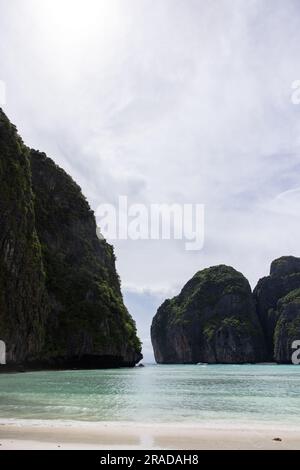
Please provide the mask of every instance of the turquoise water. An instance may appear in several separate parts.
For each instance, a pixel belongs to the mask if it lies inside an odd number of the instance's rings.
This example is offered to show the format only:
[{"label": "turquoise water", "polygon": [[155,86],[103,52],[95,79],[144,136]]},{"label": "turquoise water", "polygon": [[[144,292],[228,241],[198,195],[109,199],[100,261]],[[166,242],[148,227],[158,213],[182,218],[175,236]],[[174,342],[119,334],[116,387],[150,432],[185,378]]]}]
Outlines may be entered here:
[{"label": "turquoise water", "polygon": [[300,366],[289,365],[149,365],[144,368],[79,371],[54,371],[13,374],[0,374],[0,419],[17,418],[101,421],[174,422],[211,422],[216,421],[233,422],[277,422],[300,425]]}]

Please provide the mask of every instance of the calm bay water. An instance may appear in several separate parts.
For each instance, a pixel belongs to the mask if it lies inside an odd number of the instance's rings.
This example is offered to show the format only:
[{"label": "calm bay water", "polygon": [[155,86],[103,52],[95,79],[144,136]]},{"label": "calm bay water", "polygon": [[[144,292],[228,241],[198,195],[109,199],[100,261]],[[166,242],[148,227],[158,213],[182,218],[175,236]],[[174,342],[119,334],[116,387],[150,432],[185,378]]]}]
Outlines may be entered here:
[{"label": "calm bay water", "polygon": [[290,365],[149,365],[144,368],[100,370],[86,371],[53,371],[18,374],[0,374],[0,418],[16,418],[100,421],[174,422],[247,422],[277,422],[300,425],[300,367]]}]

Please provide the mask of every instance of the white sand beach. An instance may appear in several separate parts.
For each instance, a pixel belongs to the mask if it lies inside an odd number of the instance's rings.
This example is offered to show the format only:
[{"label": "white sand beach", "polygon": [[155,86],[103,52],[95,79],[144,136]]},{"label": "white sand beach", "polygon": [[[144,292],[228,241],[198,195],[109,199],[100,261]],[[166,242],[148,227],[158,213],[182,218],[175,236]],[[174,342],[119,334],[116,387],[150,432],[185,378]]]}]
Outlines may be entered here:
[{"label": "white sand beach", "polygon": [[40,449],[97,449],[101,450],[132,449],[193,449],[197,450],[234,449],[256,450],[261,449],[300,449],[300,427],[293,427],[273,425],[236,424],[232,425],[212,424],[208,425],[175,423],[171,424],[147,424],[116,422],[100,422],[96,423],[20,420],[0,420],[0,450]]}]

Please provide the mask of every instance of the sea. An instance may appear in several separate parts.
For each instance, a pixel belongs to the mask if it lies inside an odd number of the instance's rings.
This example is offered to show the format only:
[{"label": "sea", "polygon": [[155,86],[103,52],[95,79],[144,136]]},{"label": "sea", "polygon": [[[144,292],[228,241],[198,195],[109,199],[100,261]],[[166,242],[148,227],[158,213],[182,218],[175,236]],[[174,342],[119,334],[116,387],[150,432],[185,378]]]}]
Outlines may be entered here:
[{"label": "sea", "polygon": [[222,423],[227,424],[242,423],[277,423],[300,426],[300,367],[296,365],[211,365],[204,364],[190,365],[165,365],[147,364],[143,367],[97,370],[45,371],[37,372],[0,374],[0,419],[68,420],[97,422],[101,421],[149,423]]}]

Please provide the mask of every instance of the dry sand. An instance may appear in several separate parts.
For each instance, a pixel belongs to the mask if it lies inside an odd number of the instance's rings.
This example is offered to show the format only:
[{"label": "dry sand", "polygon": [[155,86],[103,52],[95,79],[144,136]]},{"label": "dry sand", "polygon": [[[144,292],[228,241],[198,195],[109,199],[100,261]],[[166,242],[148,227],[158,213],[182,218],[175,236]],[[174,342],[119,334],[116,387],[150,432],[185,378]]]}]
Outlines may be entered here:
[{"label": "dry sand", "polygon": [[300,449],[300,427],[293,427],[273,425],[235,424],[236,425],[212,424],[208,425],[176,423],[172,424],[149,424],[105,422],[96,423],[45,421],[21,420],[0,420],[0,450],[27,449],[103,449],[107,450],[124,449],[210,449]]}]

